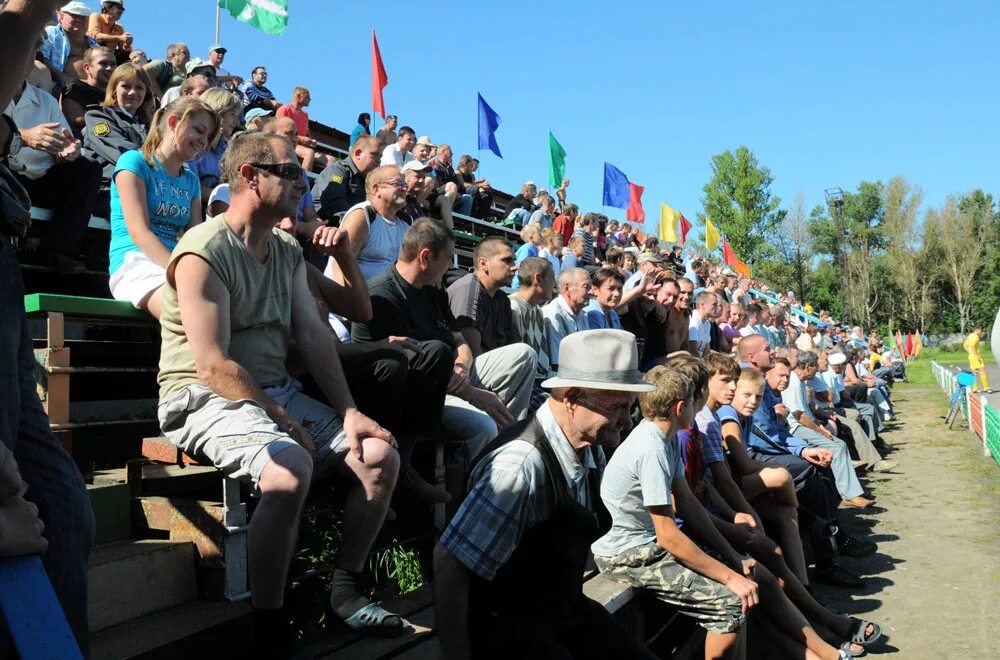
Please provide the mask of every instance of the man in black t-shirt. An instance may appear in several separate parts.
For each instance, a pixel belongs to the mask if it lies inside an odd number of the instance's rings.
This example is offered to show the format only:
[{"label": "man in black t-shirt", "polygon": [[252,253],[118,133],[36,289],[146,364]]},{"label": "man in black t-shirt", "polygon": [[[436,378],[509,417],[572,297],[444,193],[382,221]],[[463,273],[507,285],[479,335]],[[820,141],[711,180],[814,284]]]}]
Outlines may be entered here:
[{"label": "man in black t-shirt", "polygon": [[85,124],[84,116],[88,106],[99,105],[105,98],[108,81],[116,66],[115,56],[110,49],[103,46],[96,46],[85,51],[83,61],[85,78],[73,80],[65,87],[60,100],[61,108],[75,136],[80,138]]},{"label": "man in black t-shirt", "polygon": [[[417,360],[427,351],[440,351],[444,347],[455,355],[453,372],[446,386],[442,426],[464,441],[449,462],[459,476],[467,470],[476,454],[503,428],[526,414],[537,360],[535,352],[525,344],[514,344],[476,355],[478,349],[471,346],[461,328],[462,323],[453,313],[441,281],[452,260],[454,242],[449,231],[433,220],[423,219],[413,224],[405,234],[396,265],[367,281],[373,309],[371,321],[353,324],[352,335],[355,341],[376,341],[393,338],[404,344]],[[462,483],[460,478],[449,478],[449,490],[454,496]],[[504,294],[503,300],[510,314],[509,302]]]}]

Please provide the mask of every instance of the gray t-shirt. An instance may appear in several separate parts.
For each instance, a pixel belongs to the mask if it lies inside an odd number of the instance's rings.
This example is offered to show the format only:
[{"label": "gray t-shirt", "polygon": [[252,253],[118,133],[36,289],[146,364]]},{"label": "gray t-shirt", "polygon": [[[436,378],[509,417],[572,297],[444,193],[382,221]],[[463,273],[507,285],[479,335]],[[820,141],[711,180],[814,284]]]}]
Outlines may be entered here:
[{"label": "gray t-shirt", "polygon": [[612,517],[612,529],[592,545],[593,554],[603,556],[614,556],[629,549],[655,541],[655,529],[647,507],[672,505],[671,488],[673,479],[684,479],[684,469],[674,436],[666,437],[653,422],[643,421],[630,434],[607,463],[601,486],[601,497]]},{"label": "gray t-shirt", "polygon": [[806,388],[804,384],[793,369],[790,375],[788,388],[782,394],[782,401],[789,411],[788,422],[790,431],[794,434],[801,425],[799,421],[795,418],[795,413],[800,412],[812,420],[816,421],[808,404]]}]

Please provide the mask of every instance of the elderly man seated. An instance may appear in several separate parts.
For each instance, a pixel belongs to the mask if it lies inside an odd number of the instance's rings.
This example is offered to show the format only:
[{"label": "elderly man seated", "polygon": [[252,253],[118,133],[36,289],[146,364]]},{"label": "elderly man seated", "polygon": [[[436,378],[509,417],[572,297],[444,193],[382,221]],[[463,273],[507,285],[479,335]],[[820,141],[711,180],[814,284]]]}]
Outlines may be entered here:
[{"label": "elderly man seated", "polygon": [[629,412],[637,393],[655,389],[638,379],[638,356],[633,336],[621,330],[598,330],[575,333],[565,339],[560,348],[562,359],[557,376],[542,383],[552,395],[532,416],[506,429],[478,463],[469,480],[469,493],[435,548],[435,610],[443,659],[475,658],[487,660],[516,657],[524,660],[622,658],[643,660],[655,657],[617,623],[602,606],[582,595],[582,582],[591,544],[610,529],[612,519],[600,496],[600,480],[606,464],[605,449],[615,447],[631,427]]},{"label": "elderly man seated", "polygon": [[559,364],[559,347],[562,340],[573,333],[590,329],[586,308],[589,301],[592,288],[591,277],[585,269],[572,267],[561,271],[557,281],[557,296],[541,309],[547,324],[550,344],[549,355],[553,368]]}]

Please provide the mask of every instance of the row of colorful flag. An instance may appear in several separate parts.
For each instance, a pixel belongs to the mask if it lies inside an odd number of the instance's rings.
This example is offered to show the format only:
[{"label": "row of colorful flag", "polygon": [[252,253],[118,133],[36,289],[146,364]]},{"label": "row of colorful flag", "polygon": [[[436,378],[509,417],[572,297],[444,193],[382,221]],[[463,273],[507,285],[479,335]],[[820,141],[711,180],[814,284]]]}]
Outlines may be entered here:
[{"label": "row of colorful flag", "polygon": [[916,332],[908,331],[904,339],[900,329],[897,329],[894,339],[895,345],[901,356],[905,358],[912,357],[916,357],[921,352],[923,345],[922,332],[918,329]]},{"label": "row of colorful flag", "polygon": [[[288,23],[287,0],[218,0],[219,7],[227,9],[234,18],[270,34],[282,34]],[[610,163],[604,162],[603,205],[626,210],[626,221],[643,224],[647,218],[641,202],[645,187],[630,181],[622,171]],[[502,155],[495,134],[502,122],[497,112],[486,102],[481,93],[477,93],[478,137],[478,148],[489,150],[501,159]],[[658,238],[667,243],[684,245],[692,225],[682,214],[661,202]],[[384,119],[386,112],[383,92],[388,83],[388,77],[381,55],[375,30],[372,29],[372,110]],[[705,219],[706,247],[709,253],[715,252],[721,239],[723,247],[723,261],[738,272],[750,274],[749,268],[740,260],[710,219]],[[566,151],[550,130],[548,136],[549,161],[548,166],[549,183],[552,188],[558,188],[566,175]]]}]

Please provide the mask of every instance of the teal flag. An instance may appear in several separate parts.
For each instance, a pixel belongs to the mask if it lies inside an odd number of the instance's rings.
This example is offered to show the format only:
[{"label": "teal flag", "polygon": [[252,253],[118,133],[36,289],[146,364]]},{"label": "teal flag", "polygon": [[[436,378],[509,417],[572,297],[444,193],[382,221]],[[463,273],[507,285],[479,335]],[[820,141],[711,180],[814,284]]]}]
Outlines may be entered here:
[{"label": "teal flag", "polygon": [[246,23],[268,34],[281,35],[287,26],[288,18],[288,0],[219,0],[218,6],[229,12],[236,20]]},{"label": "teal flag", "polygon": [[549,148],[549,180],[551,188],[555,189],[560,187],[565,176],[565,163],[566,151],[550,131],[548,136]]}]

